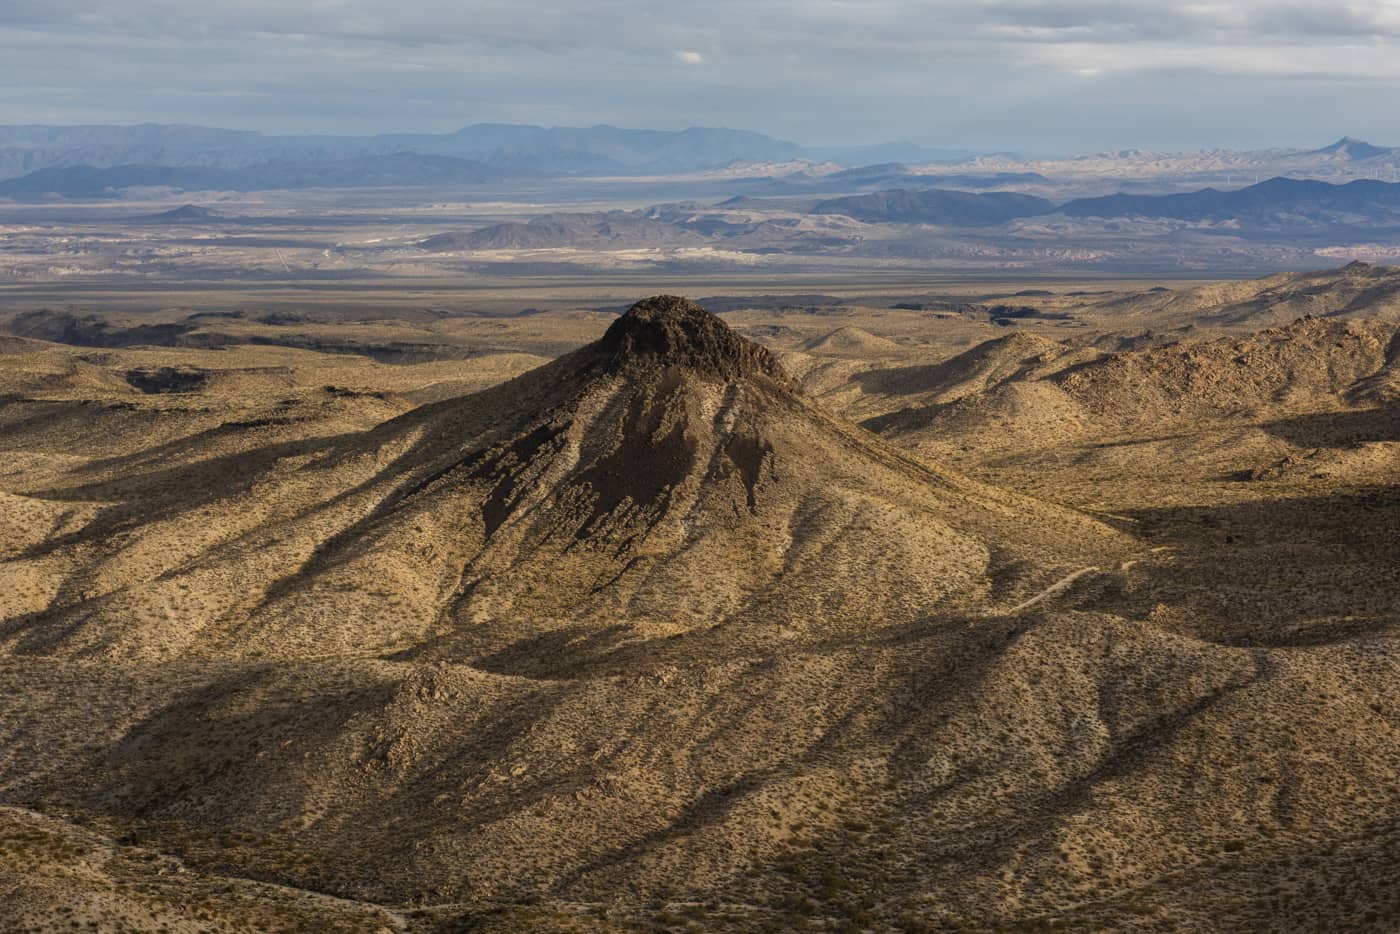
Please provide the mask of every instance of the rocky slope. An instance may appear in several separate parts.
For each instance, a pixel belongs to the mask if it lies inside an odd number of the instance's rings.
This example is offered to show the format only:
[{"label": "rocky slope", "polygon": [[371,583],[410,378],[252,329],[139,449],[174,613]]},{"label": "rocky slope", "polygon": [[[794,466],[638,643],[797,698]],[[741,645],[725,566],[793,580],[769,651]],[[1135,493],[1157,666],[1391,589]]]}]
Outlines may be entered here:
[{"label": "rocky slope", "polygon": [[152,657],[208,652],[275,656],[398,650],[440,643],[477,657],[500,651],[531,630],[543,634],[593,621],[629,621],[615,636],[672,633],[725,623],[814,635],[857,626],[862,619],[906,620],[949,602],[1012,600],[1101,548],[1122,548],[1114,534],[1077,515],[985,487],[920,462],[829,415],[806,399],[772,356],[693,304],[665,297],[638,304],[598,342],[486,393],[423,406],[368,432],[270,445],[220,456],[206,442],[108,463],[31,495],[42,502],[104,502],[89,522],[11,562],[7,574],[55,582],[31,593],[27,614],[6,626],[4,640],[17,651]]},{"label": "rocky slope", "polygon": [[[1341,479],[1219,476],[1233,435],[1336,438],[1397,424],[1379,382],[1395,356],[1378,323],[1309,320],[1252,337],[1170,343],[1009,337],[868,384],[962,414],[929,436],[983,483],[843,423],[807,396],[773,355],[682,299],[637,304],[590,345],[485,391],[411,407],[404,395],[322,391],[290,406],[304,379],[291,361],[256,417],[228,418],[219,377],[192,393],[147,394],[114,375],[144,363],[216,365],[165,349],[110,349],[69,375],[60,349],[19,348],[29,367],[61,376],[52,393],[5,397],[0,513],[0,871],[0,922],[21,928],[349,930],[598,930],[1388,930],[1400,922],[1400,893],[1387,883],[1400,863],[1400,732],[1395,465]],[[1017,412],[977,408],[1027,390],[1054,394],[1084,430],[1077,436],[1027,434]],[[856,352],[868,340],[849,331],[818,351]],[[1006,489],[1046,489],[1082,512]],[[359,379],[408,379],[385,368],[354,371]],[[79,456],[79,433],[102,452]]]}]

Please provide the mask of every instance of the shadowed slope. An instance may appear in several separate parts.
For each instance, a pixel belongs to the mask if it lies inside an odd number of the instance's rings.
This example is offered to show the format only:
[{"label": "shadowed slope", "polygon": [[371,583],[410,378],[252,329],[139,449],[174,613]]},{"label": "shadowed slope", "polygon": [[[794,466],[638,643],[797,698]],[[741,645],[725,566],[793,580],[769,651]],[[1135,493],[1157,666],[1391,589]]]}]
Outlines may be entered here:
[{"label": "shadowed slope", "polygon": [[[169,655],[192,651],[276,656],[402,650],[429,643],[458,657],[491,657],[522,638],[570,625],[625,621],[635,637],[739,620],[801,632],[860,626],[873,614],[895,621],[911,619],[949,601],[1011,601],[1072,567],[1126,547],[1115,533],[1081,516],[988,488],[929,466],[834,418],[804,397],[773,356],[691,302],[666,295],[636,304],[601,340],[488,392],[419,408],[368,432],[124,475],[121,463],[73,487],[34,492],[39,500],[118,498],[141,506],[111,505],[61,543],[30,555],[27,573],[63,576],[55,598],[5,627],[14,650]],[[145,523],[133,510],[161,504]]]},{"label": "shadowed slope", "polygon": [[642,303],[599,341],[490,391],[405,410],[333,394],[322,420],[233,420],[193,398],[139,395],[87,423],[105,455],[65,464],[49,406],[10,405],[0,526],[0,927],[221,928],[442,931],[757,930],[1390,930],[1400,918],[1400,756],[1396,461],[1376,463],[1373,489],[1302,495],[1314,481],[1219,479],[1227,431],[1309,443],[1364,434],[1379,457],[1396,446],[1395,339],[1364,322],[1308,321],[1246,340],[1185,343],[1097,359],[1097,346],[1008,338],[930,367],[883,371],[879,392],[959,418],[934,421],[931,448],[1019,488],[1036,486],[1134,529],[1141,551],[1094,522],[929,465],[831,416],[794,388],[773,359],[682,299]]}]

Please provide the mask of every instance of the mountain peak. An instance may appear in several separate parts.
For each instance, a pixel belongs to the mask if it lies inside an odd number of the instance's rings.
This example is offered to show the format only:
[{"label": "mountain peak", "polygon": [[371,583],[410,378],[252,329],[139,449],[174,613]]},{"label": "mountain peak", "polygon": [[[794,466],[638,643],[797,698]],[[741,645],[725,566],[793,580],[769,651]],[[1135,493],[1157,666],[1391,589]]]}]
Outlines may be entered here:
[{"label": "mountain peak", "polygon": [[193,204],[186,204],[172,210],[165,212],[163,216],[173,219],[179,218],[190,219],[207,219],[220,216],[218,212],[206,207]]},{"label": "mountain peak", "polygon": [[1348,136],[1344,136],[1331,145],[1315,151],[1313,155],[1332,155],[1344,157],[1353,160],[1368,159],[1387,154],[1392,150],[1371,144],[1363,140]]},{"label": "mountain peak", "polygon": [[736,333],[720,318],[689,299],[672,295],[658,295],[638,301],[608,329],[598,345],[607,357],[609,369],[627,369],[674,366],[686,367],[728,382],[760,375],[785,383],[790,381],[771,351]]}]

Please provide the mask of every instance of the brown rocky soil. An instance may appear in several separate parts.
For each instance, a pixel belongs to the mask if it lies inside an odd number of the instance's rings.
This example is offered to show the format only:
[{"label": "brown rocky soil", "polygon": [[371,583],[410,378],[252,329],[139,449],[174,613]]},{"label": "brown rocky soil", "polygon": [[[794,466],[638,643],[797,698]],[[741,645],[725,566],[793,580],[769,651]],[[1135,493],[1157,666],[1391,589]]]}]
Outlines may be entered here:
[{"label": "brown rocky soil", "polygon": [[[573,349],[540,366],[550,316],[502,327],[489,356],[404,364],[252,342],[223,349],[75,346],[30,338],[0,347],[0,927],[9,930],[732,930],[1396,930],[1400,917],[1400,710],[1393,687],[1400,672],[1400,419],[1395,400],[1396,324],[1356,304],[1357,268],[1322,277],[1221,285],[1217,305],[1197,289],[1145,333],[1160,292],[1112,299],[1124,319],[1055,297],[1079,317],[1002,326],[855,307],[830,315],[748,309],[721,319],[675,296],[644,300],[618,319],[559,317]],[[1305,286],[1346,314],[1223,328],[1228,308]],[[205,375],[148,393],[125,373]]]}]

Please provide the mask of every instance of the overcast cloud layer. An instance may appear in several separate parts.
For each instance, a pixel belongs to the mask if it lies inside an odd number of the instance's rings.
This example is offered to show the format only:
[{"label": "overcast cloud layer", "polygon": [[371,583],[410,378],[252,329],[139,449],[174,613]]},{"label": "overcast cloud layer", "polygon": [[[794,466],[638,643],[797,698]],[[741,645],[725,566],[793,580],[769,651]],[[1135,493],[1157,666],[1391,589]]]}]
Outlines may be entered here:
[{"label": "overcast cloud layer", "polygon": [[287,132],[447,131],[468,123],[492,121],[569,125],[611,124],[665,128],[705,125],[752,129],[815,145],[906,139],[930,145],[1063,153],[1138,146],[1164,149],[1322,144],[1344,133],[1400,144],[1400,0],[1361,2],[1144,2],[1140,0],[948,0],[712,0],[702,3],[667,0],[396,0],[0,0],[0,123],[183,122]]}]

